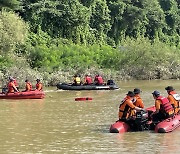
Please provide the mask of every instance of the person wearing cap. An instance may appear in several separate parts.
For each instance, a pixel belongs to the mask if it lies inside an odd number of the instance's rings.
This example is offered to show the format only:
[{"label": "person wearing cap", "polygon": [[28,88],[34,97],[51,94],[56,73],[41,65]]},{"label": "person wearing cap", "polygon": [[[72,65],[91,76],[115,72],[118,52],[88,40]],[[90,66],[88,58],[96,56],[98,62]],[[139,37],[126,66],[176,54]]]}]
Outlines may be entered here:
[{"label": "person wearing cap", "polygon": [[92,83],[92,79],[90,75],[86,74],[85,77],[84,81],[84,85],[91,85]]},{"label": "person wearing cap", "polygon": [[14,79],[13,78],[9,78],[8,86],[7,84],[8,89],[7,93],[10,93],[19,92],[19,91],[16,87],[14,83]]},{"label": "person wearing cap", "polygon": [[25,91],[31,91],[32,89],[32,85],[27,78],[25,81],[26,85],[25,86]]},{"label": "person wearing cap", "polygon": [[174,109],[175,114],[179,114],[180,112],[180,95],[176,93],[174,88],[172,86],[168,86],[164,89],[167,90],[168,96],[167,98],[172,105]]},{"label": "person wearing cap", "polygon": [[129,92],[125,95],[128,95],[122,100],[120,105],[119,108],[119,119],[120,121],[129,122],[132,120],[132,117],[135,116],[130,113],[137,113],[133,111],[139,111],[144,110],[145,112],[145,110],[134,105],[132,101],[134,97],[134,95],[135,95],[133,91],[127,91]]},{"label": "person wearing cap", "polygon": [[13,80],[13,82],[16,88],[19,90],[19,86],[17,80],[11,76],[9,76],[9,80]]},{"label": "person wearing cap", "polygon": [[155,100],[155,105],[156,111],[151,114],[152,120],[155,122],[161,121],[170,117],[174,116],[174,110],[171,104],[167,98],[160,95],[160,92],[155,90],[152,94]]},{"label": "person wearing cap", "polygon": [[41,91],[42,91],[42,87],[43,88],[41,81],[40,83],[40,79],[35,80],[37,81],[36,86],[36,90]]},{"label": "person wearing cap", "polygon": [[144,108],[144,104],[143,101],[140,96],[141,90],[137,88],[135,88],[134,91],[135,96],[134,97],[133,104],[138,107],[140,108]]}]

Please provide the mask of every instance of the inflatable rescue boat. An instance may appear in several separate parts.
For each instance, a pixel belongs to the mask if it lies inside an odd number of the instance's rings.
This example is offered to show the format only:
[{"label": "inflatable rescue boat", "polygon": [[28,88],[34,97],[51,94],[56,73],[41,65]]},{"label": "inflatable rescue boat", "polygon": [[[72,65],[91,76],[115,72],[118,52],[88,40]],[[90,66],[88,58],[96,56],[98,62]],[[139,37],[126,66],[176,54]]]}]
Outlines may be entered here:
[{"label": "inflatable rescue boat", "polygon": [[[110,126],[110,133],[123,133],[131,131],[138,131],[149,130],[153,130],[157,133],[168,133],[173,131],[180,126],[180,114],[176,115],[175,115],[172,117],[164,120],[156,124],[150,122],[148,116],[149,118],[149,113],[151,113],[155,111],[155,107],[153,106],[146,109],[148,113],[140,112],[136,112],[138,113],[135,120],[135,124],[136,128],[131,129],[130,125],[125,122],[120,121],[116,121],[115,123]],[[153,124],[153,128],[152,126]]]}]

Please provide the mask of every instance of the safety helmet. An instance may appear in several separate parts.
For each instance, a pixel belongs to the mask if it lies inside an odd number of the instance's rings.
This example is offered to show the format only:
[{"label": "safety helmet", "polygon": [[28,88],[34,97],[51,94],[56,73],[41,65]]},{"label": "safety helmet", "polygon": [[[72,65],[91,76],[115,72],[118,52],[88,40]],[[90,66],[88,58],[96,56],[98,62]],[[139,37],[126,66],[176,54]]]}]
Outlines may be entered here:
[{"label": "safety helmet", "polygon": [[157,97],[158,96],[160,96],[160,92],[156,90],[152,93],[152,94]]}]

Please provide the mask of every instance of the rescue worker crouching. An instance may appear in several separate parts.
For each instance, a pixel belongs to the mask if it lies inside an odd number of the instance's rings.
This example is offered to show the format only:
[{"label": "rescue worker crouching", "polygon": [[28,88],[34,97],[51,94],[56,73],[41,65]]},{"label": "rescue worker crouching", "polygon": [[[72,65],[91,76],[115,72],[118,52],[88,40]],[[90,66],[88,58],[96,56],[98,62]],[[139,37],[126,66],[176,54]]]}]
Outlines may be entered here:
[{"label": "rescue worker crouching", "polygon": [[174,108],[174,112],[175,114],[179,114],[180,112],[180,95],[176,93],[174,88],[171,86],[169,86],[164,89],[167,90],[168,96],[167,98],[173,107]]},{"label": "rescue worker crouching", "polygon": [[162,96],[161,96],[159,91],[154,91],[152,94],[155,100],[155,103],[156,111],[151,114],[152,120],[152,121],[156,123],[157,122],[159,122],[170,117],[174,116],[174,110],[171,104],[167,98]]},{"label": "rescue worker crouching", "polygon": [[121,103],[119,107],[119,121],[122,121],[128,123],[131,128],[133,127],[135,117],[134,119],[134,117],[136,113],[136,111],[142,111],[146,112],[147,111],[143,109],[135,106],[132,101],[135,95],[134,92],[130,91],[127,94],[127,95]]}]

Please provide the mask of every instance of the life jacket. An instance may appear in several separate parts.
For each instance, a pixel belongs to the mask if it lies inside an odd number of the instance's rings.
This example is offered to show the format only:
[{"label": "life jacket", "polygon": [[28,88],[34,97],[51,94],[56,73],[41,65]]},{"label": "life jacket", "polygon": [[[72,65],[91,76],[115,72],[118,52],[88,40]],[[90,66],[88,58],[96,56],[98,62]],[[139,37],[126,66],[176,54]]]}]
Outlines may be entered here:
[{"label": "life jacket", "polygon": [[133,104],[138,107],[140,108],[144,108],[144,106],[143,102],[141,98],[138,94],[136,94],[133,100]]},{"label": "life jacket", "polygon": [[173,91],[169,93],[169,94],[173,96],[174,99],[178,102],[177,105],[178,109],[180,106],[180,95]]},{"label": "life jacket", "polygon": [[42,82],[41,84],[40,82],[36,84],[36,89],[40,91],[42,90]]},{"label": "life jacket", "polygon": [[85,79],[86,83],[87,84],[89,84],[87,85],[92,84],[92,78],[88,76],[87,75]]},{"label": "life jacket", "polygon": [[160,100],[161,101],[160,110],[162,113],[163,111],[169,115],[173,113],[174,111],[174,110],[171,104],[167,98],[162,96],[158,96],[160,97],[156,98],[156,100]]},{"label": "life jacket", "polygon": [[31,91],[32,89],[32,84],[30,82],[26,82],[26,91]]},{"label": "life jacket", "polygon": [[80,77],[75,77],[74,80],[75,84],[80,85],[81,82]]},{"label": "life jacket", "polygon": [[8,85],[8,93],[12,93],[15,92],[13,85],[14,86],[15,86],[13,82],[9,82]]},{"label": "life jacket", "polygon": [[97,79],[97,83],[99,84],[103,84],[103,80],[101,76],[98,76]]},{"label": "life jacket", "polygon": [[125,97],[124,100],[121,101],[121,103],[119,107],[119,119],[124,119],[124,120],[129,118],[131,113],[132,109],[134,109],[134,107],[135,107],[130,99],[127,98],[129,97]]}]

